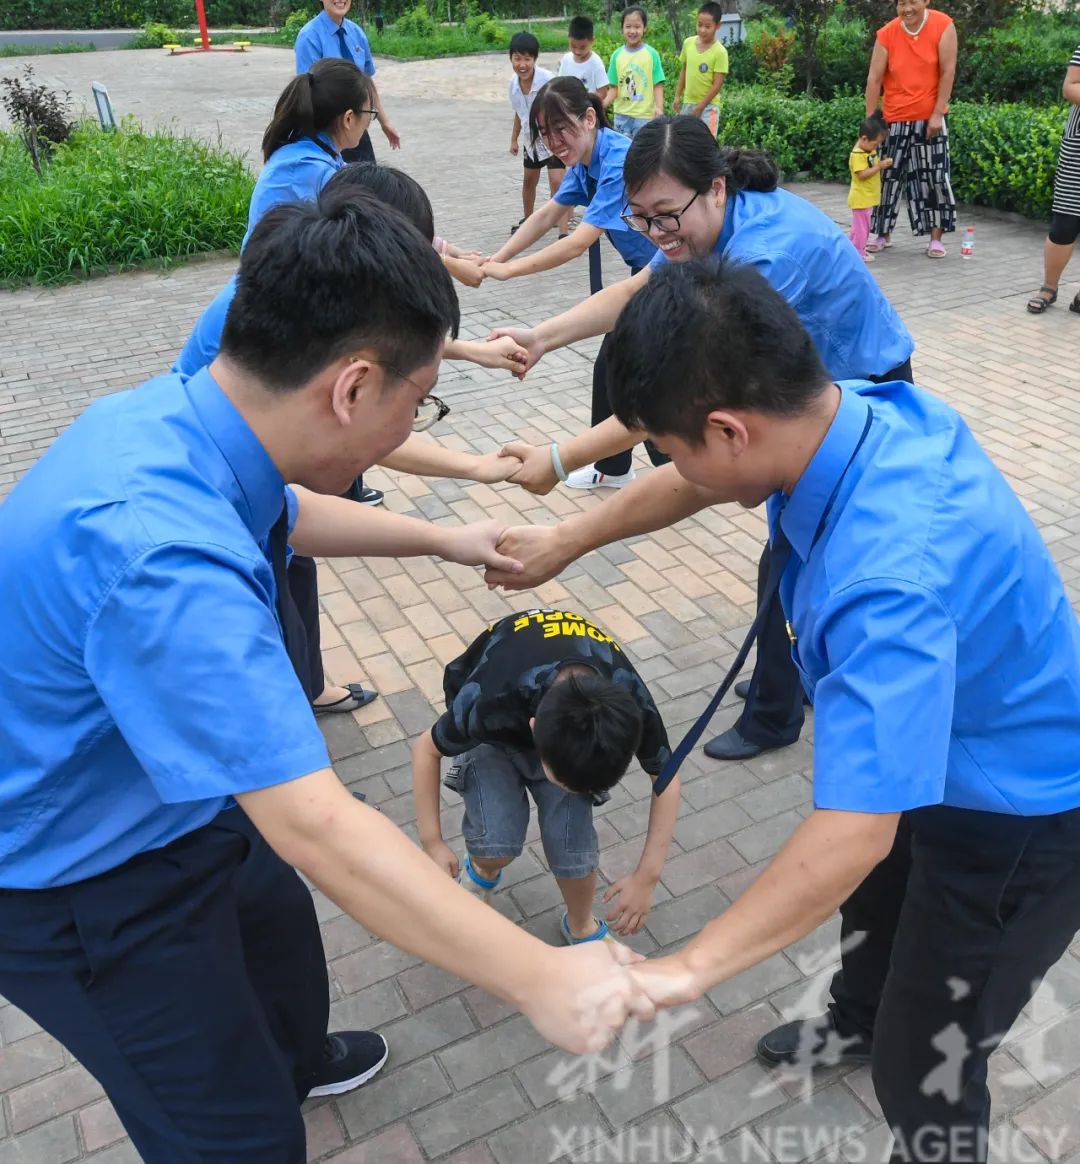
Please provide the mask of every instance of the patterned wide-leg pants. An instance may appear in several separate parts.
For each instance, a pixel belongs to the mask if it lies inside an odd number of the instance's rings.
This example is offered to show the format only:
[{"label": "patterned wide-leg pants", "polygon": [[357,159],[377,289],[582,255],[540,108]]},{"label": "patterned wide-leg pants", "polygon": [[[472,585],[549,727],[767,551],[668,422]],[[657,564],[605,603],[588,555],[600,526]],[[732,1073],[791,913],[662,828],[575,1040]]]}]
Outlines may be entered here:
[{"label": "patterned wide-leg pants", "polygon": [[881,202],[874,212],[872,230],[875,235],[891,235],[898,217],[901,195],[906,195],[908,212],[913,233],[922,236],[937,228],[948,234],[956,228],[955,200],[950,181],[950,163],[947,125],[937,135],[927,140],[927,121],[890,123],[887,143],[882,152],[893,159],[893,166],[883,171]]}]

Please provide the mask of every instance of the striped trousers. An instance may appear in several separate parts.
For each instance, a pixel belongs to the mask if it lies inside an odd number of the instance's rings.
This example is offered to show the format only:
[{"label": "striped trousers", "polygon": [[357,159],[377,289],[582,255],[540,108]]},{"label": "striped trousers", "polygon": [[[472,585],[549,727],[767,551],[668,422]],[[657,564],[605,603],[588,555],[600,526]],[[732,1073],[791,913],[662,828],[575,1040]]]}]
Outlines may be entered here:
[{"label": "striped trousers", "polygon": [[875,235],[890,235],[895,227],[899,212],[901,194],[906,195],[909,220],[914,235],[927,235],[933,228],[952,233],[956,227],[955,200],[950,181],[950,163],[947,127],[929,141],[926,136],[927,121],[890,123],[887,143],[881,153],[893,159],[893,166],[883,171],[881,201],[873,216],[872,230]]}]

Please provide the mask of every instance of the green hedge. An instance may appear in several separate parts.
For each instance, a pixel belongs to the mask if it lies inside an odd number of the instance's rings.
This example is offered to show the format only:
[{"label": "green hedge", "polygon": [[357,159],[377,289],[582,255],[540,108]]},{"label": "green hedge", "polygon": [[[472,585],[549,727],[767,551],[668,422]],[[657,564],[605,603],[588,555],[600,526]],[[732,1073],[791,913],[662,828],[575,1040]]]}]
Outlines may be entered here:
[{"label": "green hedge", "polygon": [[[1066,118],[1064,105],[1046,108],[1010,103],[994,105],[956,102],[950,111],[949,126],[953,189],[959,201],[1018,213],[1043,221],[1049,217],[1057,153]],[[825,102],[783,97],[762,88],[744,88],[729,90],[724,101],[721,142],[770,150],[787,176],[806,171],[817,179],[848,181],[848,159],[865,108],[860,97],[844,97]]]},{"label": "green hedge", "polygon": [[[61,5],[45,0],[4,0],[0,7],[0,30],[135,28],[154,22],[186,28],[195,23],[195,8],[193,0],[66,0]],[[261,26],[268,23],[274,0],[206,0],[208,21],[214,26]]]},{"label": "green hedge", "polygon": [[0,133],[0,284],[9,286],[24,282],[55,283],[94,272],[126,268],[152,260],[169,260],[222,249],[237,251],[246,228],[248,207],[254,180],[241,156],[188,138],[145,132],[129,121],[120,130],[107,133],[88,123],[79,127],[68,143],[57,148],[42,180],[35,175],[22,142],[14,134]]}]

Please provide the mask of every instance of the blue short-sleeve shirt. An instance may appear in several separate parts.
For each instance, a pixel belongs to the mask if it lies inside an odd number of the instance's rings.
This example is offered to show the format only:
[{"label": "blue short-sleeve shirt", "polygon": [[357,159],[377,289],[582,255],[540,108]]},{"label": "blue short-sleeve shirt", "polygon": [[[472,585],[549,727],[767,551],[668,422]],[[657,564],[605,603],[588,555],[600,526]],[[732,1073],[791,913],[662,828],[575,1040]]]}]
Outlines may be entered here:
[{"label": "blue short-sleeve shirt", "polygon": [[284,482],[262,445],[205,369],[189,379],[173,374],[96,402],[51,446],[0,507],[0,586],[4,647],[0,657],[0,888],[40,888],[92,877],[206,824],[239,792],[272,786],[329,766],[325,744],[285,649],[276,615],[273,571],[261,547],[287,499]]},{"label": "blue short-sleeve shirt", "polygon": [[[755,266],[795,310],[810,335],[829,375],[836,380],[884,376],[911,358],[915,342],[844,233],[829,218],[808,201],[780,188],[771,192],[740,191],[728,199],[724,226],[715,248],[716,254]],[[659,250],[652,266],[668,261]]]},{"label": "blue short-sleeve shirt", "polygon": [[345,57],[338,32],[339,27],[345,31],[345,47],[355,64],[369,76],[375,76],[376,68],[369,41],[365,33],[355,22],[345,19],[338,26],[323,9],[302,27],[295,42],[296,70],[298,74],[307,72],[316,61],[323,58]]},{"label": "blue short-sleeve shirt", "polygon": [[631,230],[619,217],[625,206],[623,171],[626,154],[631,144],[630,139],[603,126],[598,132],[593,154],[588,166],[579,163],[569,168],[553,199],[563,206],[586,206],[583,221],[606,232],[608,238],[630,268],[644,268],[659,252],[647,235]]},{"label": "blue short-sleeve shirt", "polygon": [[273,207],[285,203],[315,200],[326,183],[345,163],[326,134],[320,134],[315,138],[306,138],[278,147],[265,164],[257,180],[249,206],[248,226],[242,244],[243,248],[256,224]]},{"label": "blue short-sleeve shirt", "polygon": [[228,309],[236,293],[237,275],[234,274],[199,317],[190,336],[173,364],[171,371],[189,377],[210,364],[218,354]]},{"label": "blue short-sleeve shirt", "polygon": [[815,705],[814,800],[818,808],[868,812],[900,811],[933,804],[1024,816],[1055,813],[1080,806],[1080,628],[1048,549],[1019,499],[953,408],[908,383],[842,384],[841,404],[826,437],[787,500],[776,494],[769,502],[771,523],[778,522],[794,548],[781,583],[781,600],[795,636],[791,652]]}]

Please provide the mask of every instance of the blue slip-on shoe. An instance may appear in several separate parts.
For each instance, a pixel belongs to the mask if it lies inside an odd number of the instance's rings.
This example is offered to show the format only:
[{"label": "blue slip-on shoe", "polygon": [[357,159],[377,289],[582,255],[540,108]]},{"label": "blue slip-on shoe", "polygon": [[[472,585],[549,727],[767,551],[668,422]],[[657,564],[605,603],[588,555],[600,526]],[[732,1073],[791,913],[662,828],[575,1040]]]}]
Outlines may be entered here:
[{"label": "blue slip-on shoe", "polygon": [[502,872],[493,880],[482,877],[475,869],[467,853],[458,880],[460,885],[472,894],[486,902],[501,882]]},{"label": "blue slip-on shoe", "polygon": [[602,919],[598,921],[597,929],[591,934],[585,937],[576,937],[571,933],[568,922],[568,914],[563,914],[560,923],[560,932],[565,944],[574,945],[603,940],[614,941],[609,932],[609,928],[606,922]]}]

